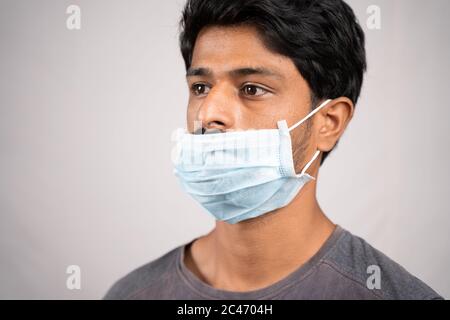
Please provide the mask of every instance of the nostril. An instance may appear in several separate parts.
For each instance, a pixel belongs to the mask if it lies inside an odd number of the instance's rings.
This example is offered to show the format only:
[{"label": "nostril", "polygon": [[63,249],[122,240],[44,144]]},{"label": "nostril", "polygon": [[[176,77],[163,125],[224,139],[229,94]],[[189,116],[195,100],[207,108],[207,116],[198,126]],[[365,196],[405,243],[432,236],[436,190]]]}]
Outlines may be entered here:
[{"label": "nostril", "polygon": [[200,135],[205,134],[206,130],[207,129],[200,127],[202,128],[199,128],[194,131],[194,135]]},{"label": "nostril", "polygon": [[205,128],[200,128],[194,131],[194,135],[204,135],[209,134],[222,133],[223,131],[223,130],[216,128],[207,129]]},{"label": "nostril", "polygon": [[198,130],[195,130],[196,134],[205,134],[220,133],[225,131],[226,127],[225,123],[224,123],[220,121],[214,121],[207,123],[205,127],[198,128]]}]

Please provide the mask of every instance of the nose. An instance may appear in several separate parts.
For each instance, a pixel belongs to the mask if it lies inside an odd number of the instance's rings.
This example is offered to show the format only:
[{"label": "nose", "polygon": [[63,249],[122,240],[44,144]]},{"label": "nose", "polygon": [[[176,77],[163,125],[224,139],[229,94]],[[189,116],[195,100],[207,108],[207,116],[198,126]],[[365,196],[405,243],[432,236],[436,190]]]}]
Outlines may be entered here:
[{"label": "nose", "polygon": [[202,131],[203,133],[224,132],[233,128],[238,111],[237,107],[239,102],[234,98],[233,88],[225,84],[217,85],[210,89],[209,93],[203,100],[197,114],[197,120],[200,125],[201,122]]}]

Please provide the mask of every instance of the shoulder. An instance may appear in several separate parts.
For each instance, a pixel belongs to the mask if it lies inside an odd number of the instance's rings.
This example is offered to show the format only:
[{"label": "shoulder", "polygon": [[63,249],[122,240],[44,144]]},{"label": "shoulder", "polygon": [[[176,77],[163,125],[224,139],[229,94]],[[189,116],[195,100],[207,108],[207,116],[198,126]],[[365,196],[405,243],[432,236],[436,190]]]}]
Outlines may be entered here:
[{"label": "shoulder", "polygon": [[159,258],[132,271],[114,283],[114,285],[109,289],[104,298],[106,300],[111,300],[132,299],[139,295],[139,293],[153,287],[157,290],[159,284],[163,285],[167,278],[172,277],[176,268],[177,257],[179,252],[185,246],[181,246],[172,250]]},{"label": "shoulder", "polygon": [[[324,258],[323,263],[327,264],[337,272],[351,280],[360,284],[382,299],[411,299],[415,300],[430,299],[443,299],[439,295],[427,285],[416,277],[411,274],[404,268],[378,250],[374,248],[363,239],[354,235],[344,230],[338,242],[332,251]],[[369,290],[368,282],[375,283],[375,287]],[[373,282],[374,277],[379,277],[379,282]]]}]

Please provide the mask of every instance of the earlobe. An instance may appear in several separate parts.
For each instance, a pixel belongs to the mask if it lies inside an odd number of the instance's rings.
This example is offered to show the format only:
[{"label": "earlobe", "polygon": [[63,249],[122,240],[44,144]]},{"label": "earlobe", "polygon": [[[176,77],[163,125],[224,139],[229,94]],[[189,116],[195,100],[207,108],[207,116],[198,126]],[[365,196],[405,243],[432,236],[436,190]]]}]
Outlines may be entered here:
[{"label": "earlobe", "polygon": [[321,113],[322,117],[321,125],[318,136],[318,149],[324,152],[328,152],[332,150],[343,134],[353,116],[354,108],[353,102],[349,99],[345,97],[341,97],[333,100]]}]

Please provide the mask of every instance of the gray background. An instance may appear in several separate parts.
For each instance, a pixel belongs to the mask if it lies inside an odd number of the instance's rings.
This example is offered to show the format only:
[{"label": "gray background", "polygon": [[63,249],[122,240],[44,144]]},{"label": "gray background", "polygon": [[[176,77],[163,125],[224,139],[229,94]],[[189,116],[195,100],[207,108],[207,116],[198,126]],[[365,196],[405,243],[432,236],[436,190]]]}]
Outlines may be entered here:
[{"label": "gray background", "polygon": [[[214,222],[179,187],[172,173],[170,153],[172,147],[171,134],[175,128],[184,126],[187,97],[183,64],[177,45],[177,24],[184,1],[99,1],[36,1],[0,0],[0,298],[100,298],[115,280],[132,269],[209,230]],[[417,1],[407,0],[351,0],[351,4],[364,27],[368,16],[365,9],[373,3],[382,8],[382,30],[366,30],[369,69],[356,115],[337,150],[332,154],[321,171],[318,195],[325,212],[336,222],[367,240],[446,297],[450,298],[450,195],[449,58],[450,2],[446,0]],[[71,4],[80,5],[82,12],[81,30],[69,31],[66,27],[66,7]],[[81,266],[81,290],[66,289],[66,267],[73,264]]]}]

